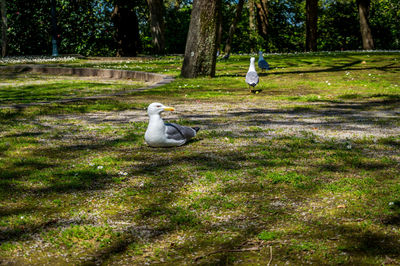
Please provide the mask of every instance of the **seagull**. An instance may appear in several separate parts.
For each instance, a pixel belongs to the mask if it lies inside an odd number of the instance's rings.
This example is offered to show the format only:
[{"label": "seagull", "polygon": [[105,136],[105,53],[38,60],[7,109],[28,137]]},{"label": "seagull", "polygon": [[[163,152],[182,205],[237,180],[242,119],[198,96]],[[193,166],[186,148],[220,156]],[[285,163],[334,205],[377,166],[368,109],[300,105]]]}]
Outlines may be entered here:
[{"label": "seagull", "polygon": [[263,72],[263,70],[267,70],[269,69],[269,65],[264,59],[262,53],[262,51],[259,51],[259,58],[258,63],[259,69],[260,67]]},{"label": "seagull", "polygon": [[249,69],[246,75],[246,79],[245,80],[248,85],[253,87],[251,90],[252,93],[257,93],[261,92],[261,89],[254,89],[254,88],[259,82],[259,78],[257,73],[255,69],[255,58],[251,56]]},{"label": "seagull", "polygon": [[176,110],[172,107],[165,106],[160,103],[152,103],[147,107],[147,112],[149,116],[149,123],[147,129],[145,133],[145,140],[148,145],[152,147],[171,147],[180,146],[184,144],[194,137],[200,128],[196,127],[189,127],[183,126],[173,123],[164,123],[164,122],[160,115],[164,111],[172,111]]}]

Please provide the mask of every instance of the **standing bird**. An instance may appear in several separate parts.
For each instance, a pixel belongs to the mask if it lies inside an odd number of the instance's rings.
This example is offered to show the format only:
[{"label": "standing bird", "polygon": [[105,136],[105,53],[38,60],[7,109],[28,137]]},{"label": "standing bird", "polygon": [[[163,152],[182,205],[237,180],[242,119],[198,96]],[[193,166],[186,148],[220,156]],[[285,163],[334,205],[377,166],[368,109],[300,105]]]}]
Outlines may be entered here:
[{"label": "standing bird", "polygon": [[269,65],[264,59],[262,53],[262,51],[259,51],[259,56],[258,63],[259,69],[260,67],[263,72],[263,70],[267,70],[269,69]]},{"label": "standing bird", "polygon": [[251,92],[256,94],[262,91],[261,89],[254,89],[254,88],[259,82],[259,78],[257,73],[255,69],[255,58],[251,56],[249,69],[246,75],[246,79],[245,80],[248,85],[249,85],[249,90],[251,85],[252,87]]},{"label": "standing bird", "polygon": [[189,127],[183,126],[173,123],[164,123],[164,122],[160,115],[164,111],[174,111],[174,107],[167,107],[160,103],[153,103],[148,106],[147,111],[149,118],[149,123],[147,129],[145,133],[145,140],[148,145],[152,147],[168,147],[181,146],[194,137],[199,129],[198,127]]}]

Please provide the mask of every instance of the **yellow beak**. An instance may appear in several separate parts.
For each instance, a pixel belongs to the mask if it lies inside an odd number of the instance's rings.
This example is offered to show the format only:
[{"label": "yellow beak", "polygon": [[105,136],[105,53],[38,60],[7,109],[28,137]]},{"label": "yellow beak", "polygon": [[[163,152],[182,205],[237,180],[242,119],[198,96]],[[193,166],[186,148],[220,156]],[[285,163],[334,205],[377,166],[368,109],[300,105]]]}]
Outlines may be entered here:
[{"label": "yellow beak", "polygon": [[164,110],[167,111],[173,111],[176,110],[172,107],[165,107]]}]

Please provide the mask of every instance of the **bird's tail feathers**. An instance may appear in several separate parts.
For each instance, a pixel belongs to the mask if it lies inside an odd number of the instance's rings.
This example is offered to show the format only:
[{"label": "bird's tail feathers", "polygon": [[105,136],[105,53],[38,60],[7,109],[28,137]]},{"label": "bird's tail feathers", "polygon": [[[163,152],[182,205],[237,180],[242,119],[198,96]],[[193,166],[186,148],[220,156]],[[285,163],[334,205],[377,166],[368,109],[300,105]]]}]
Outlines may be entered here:
[{"label": "bird's tail feathers", "polygon": [[197,133],[200,129],[200,127],[192,127],[192,130],[193,128],[196,132]]}]

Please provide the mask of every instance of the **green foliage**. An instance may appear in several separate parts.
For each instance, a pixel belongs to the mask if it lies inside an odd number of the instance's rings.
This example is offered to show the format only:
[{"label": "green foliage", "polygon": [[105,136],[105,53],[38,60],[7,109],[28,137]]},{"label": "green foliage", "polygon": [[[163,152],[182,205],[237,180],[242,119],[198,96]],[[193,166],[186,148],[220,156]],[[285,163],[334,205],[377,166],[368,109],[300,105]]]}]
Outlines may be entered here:
[{"label": "green foliage", "polygon": [[191,6],[185,6],[181,8],[170,8],[166,10],[165,22],[166,50],[170,53],[184,53],[185,49],[187,35],[189,27],[191,10]]},{"label": "green foliage", "polygon": [[400,49],[400,31],[398,25],[399,20],[400,16],[400,6],[398,0],[379,0],[375,1],[371,1],[371,18],[370,22],[375,44],[375,46],[384,49]]},{"label": "green foliage", "polygon": [[9,54],[23,55],[26,54],[49,54],[51,48],[50,44],[51,40],[50,31],[51,28],[50,23],[50,5],[48,0],[39,0],[37,1],[11,1],[7,1],[7,18],[9,27],[7,32],[8,38],[8,44]]},{"label": "green foliage", "polygon": [[58,2],[57,16],[59,32],[60,36],[59,41],[59,49],[62,53],[69,54],[93,55],[106,56],[114,56],[114,46],[113,37],[114,29],[110,20],[111,12],[113,7],[111,2],[102,0],[82,1],[78,3],[74,0],[64,0]]},{"label": "green foliage", "polygon": [[[86,1],[68,0],[57,0],[58,40],[60,54],[76,54],[102,56],[114,56],[116,52],[116,42],[113,37],[115,32],[111,19],[114,0],[90,0]],[[252,32],[249,28],[249,9],[246,5],[237,26],[232,45],[232,52],[239,53],[255,52],[261,50],[268,52],[291,52],[304,50],[305,36],[305,0],[270,0],[268,4],[268,37],[264,40],[256,31]],[[51,27],[50,4],[47,0],[28,1],[22,0],[7,1],[8,37],[8,55],[34,55],[51,53]],[[318,16],[318,50],[350,50],[361,49],[361,40],[358,17],[358,10],[355,0],[347,1],[320,0]],[[375,44],[377,49],[400,49],[400,30],[398,26],[398,19],[400,15],[400,7],[397,0],[371,0],[370,23]],[[190,1],[164,1],[165,9],[164,15],[165,25],[165,44],[167,53],[184,53],[192,5]],[[145,0],[136,0],[135,5],[135,11],[138,17],[140,37],[142,46],[141,51],[146,54],[151,54],[153,50],[149,21],[149,11]],[[220,47],[223,51],[228,34],[236,9],[237,1],[224,0],[222,7],[222,37]]]},{"label": "green foliage", "polygon": [[358,17],[358,9],[355,0],[350,1],[325,1],[320,5],[318,25],[319,36],[318,43],[318,50],[354,50],[362,48],[362,43],[360,33]]},{"label": "green foliage", "polygon": [[[56,2],[57,6],[56,10],[58,23],[58,38],[59,52],[64,54],[75,53],[85,55],[100,55],[109,56],[114,54],[114,46],[112,38],[113,30],[110,19],[110,13],[112,9],[112,5],[110,1],[99,0],[83,1],[77,2],[73,0],[60,0]],[[48,0],[29,1],[17,0],[12,3],[7,5],[8,17],[9,55],[27,55],[50,54],[51,50],[51,25],[50,4]]]}]

